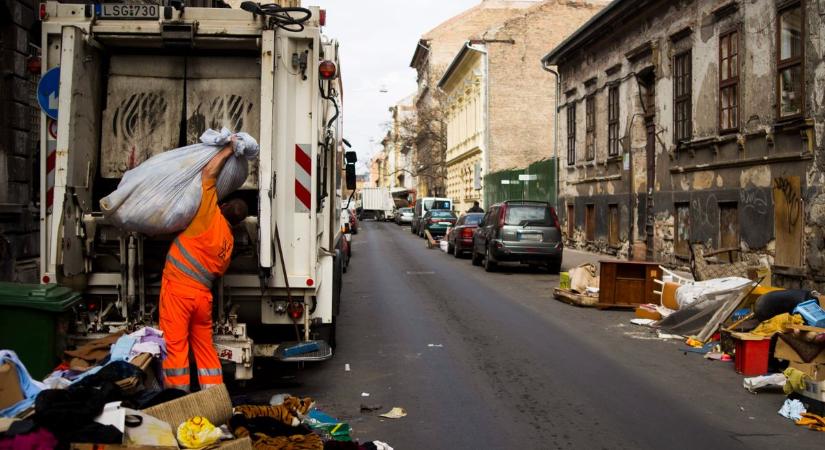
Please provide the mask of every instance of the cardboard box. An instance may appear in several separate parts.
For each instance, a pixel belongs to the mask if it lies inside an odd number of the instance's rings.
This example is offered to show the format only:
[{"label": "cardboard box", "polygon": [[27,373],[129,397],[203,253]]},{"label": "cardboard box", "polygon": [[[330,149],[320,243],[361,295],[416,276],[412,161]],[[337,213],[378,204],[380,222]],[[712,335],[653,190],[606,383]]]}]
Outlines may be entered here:
[{"label": "cardboard box", "polygon": [[803,396],[823,402],[825,402],[825,381],[821,381],[805,380],[805,390],[801,392]]},{"label": "cardboard box", "polygon": [[[781,339],[777,339],[773,356],[777,359],[798,363],[804,363],[804,362],[800,355],[791,347]],[[808,363],[812,364],[825,364],[825,349],[818,354],[818,356]]]},{"label": "cardboard box", "polygon": [[25,399],[24,398],[23,393],[20,387],[18,373],[14,365],[11,362],[7,362],[0,365],[0,409],[4,409],[12,406]]}]

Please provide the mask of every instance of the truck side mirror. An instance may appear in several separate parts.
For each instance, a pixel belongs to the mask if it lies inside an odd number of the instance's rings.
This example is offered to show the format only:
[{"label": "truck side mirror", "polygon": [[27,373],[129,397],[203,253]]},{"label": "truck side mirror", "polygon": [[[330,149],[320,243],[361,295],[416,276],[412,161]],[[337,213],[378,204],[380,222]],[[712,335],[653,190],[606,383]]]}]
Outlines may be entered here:
[{"label": "truck side mirror", "polygon": [[348,190],[355,190],[357,185],[356,180],[356,170],[354,164],[347,164],[345,168],[346,176],[346,186]]},{"label": "truck side mirror", "polygon": [[357,155],[355,151],[346,151],[345,154],[345,160],[348,165],[352,165],[356,163],[357,161]]}]

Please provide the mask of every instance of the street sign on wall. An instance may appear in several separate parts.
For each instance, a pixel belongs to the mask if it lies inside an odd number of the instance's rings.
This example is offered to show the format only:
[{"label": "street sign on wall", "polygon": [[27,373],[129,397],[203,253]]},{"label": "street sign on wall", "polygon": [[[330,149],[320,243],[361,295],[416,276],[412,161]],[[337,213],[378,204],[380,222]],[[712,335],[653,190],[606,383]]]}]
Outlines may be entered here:
[{"label": "street sign on wall", "polygon": [[59,66],[51,69],[42,76],[38,85],[37,92],[38,102],[41,108],[47,116],[53,119],[57,119],[58,115],[58,101],[60,77],[60,70]]}]

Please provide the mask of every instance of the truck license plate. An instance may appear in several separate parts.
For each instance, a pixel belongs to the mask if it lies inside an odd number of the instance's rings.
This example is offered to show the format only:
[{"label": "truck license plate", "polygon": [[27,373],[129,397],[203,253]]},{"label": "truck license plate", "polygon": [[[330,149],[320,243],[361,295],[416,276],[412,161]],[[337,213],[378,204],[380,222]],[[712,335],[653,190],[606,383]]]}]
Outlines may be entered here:
[{"label": "truck license plate", "polygon": [[97,4],[95,7],[95,14],[98,18],[105,19],[154,20],[159,19],[160,11],[160,6],[156,5],[119,4],[118,4]]}]

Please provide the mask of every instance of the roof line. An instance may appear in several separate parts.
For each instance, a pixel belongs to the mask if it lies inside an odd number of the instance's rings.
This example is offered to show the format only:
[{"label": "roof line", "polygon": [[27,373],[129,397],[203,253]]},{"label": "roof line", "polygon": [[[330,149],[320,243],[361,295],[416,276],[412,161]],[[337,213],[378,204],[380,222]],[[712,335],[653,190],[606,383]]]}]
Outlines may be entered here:
[{"label": "roof line", "polygon": [[636,0],[614,0],[593,16],[573,33],[561,42],[541,59],[543,64],[557,65],[558,61],[569,53],[577,48],[596,33],[600,27],[610,22],[611,18],[607,18],[608,14],[616,13],[624,7],[628,7],[633,6],[637,7],[645,5],[632,5]]}]

